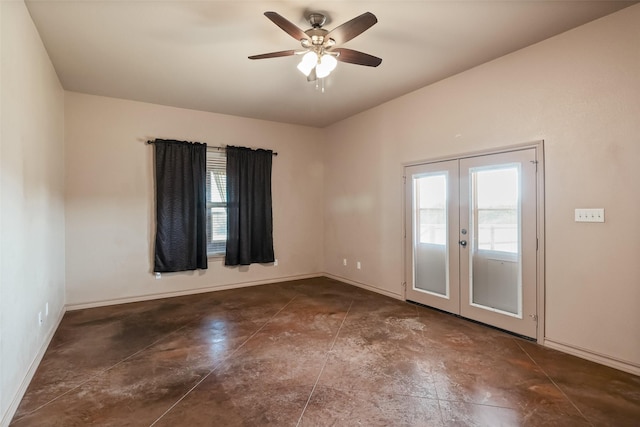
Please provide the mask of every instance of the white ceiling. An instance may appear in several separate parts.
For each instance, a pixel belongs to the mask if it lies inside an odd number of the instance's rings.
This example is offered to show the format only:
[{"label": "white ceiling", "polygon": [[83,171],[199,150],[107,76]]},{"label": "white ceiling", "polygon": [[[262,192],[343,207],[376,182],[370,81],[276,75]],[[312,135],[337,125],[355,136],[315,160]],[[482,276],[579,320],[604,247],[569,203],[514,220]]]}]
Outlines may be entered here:
[{"label": "white ceiling", "polygon": [[[241,0],[217,1],[91,0],[30,0],[27,5],[63,86],[66,90],[280,122],[323,127],[429,84],[540,41],[633,4],[638,1],[419,1],[415,0],[359,1],[269,1]],[[299,56],[249,61],[248,55],[300,48],[299,43],[266,18],[264,11],[275,11],[303,29],[310,28],[304,17],[309,11],[322,11],[330,17],[324,28],[331,29],[369,10],[380,22],[343,46],[381,57],[384,61],[376,68],[341,63],[325,82],[325,92],[318,91],[296,68]]]}]

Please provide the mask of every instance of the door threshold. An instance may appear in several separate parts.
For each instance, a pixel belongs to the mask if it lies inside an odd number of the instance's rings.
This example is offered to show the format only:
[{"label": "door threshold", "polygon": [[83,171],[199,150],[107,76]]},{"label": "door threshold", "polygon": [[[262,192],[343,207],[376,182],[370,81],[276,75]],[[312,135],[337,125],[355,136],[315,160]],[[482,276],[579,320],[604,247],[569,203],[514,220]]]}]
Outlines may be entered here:
[{"label": "door threshold", "polygon": [[498,331],[503,332],[512,336],[526,340],[532,342],[537,343],[537,339],[519,334],[514,332],[510,331],[497,327],[481,322],[453,313],[433,307],[414,301],[408,300],[404,300],[408,303],[448,315],[470,322]]}]

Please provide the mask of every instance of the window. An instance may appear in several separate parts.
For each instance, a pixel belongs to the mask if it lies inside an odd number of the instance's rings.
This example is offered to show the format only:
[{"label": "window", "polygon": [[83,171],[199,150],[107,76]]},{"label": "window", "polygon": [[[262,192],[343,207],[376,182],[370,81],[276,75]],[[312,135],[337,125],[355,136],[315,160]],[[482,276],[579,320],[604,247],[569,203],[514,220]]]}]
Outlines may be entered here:
[{"label": "window", "polygon": [[472,176],[475,189],[474,210],[473,214],[475,226],[478,231],[477,242],[477,249],[482,250],[503,252],[515,254],[519,252],[520,232],[518,225],[520,197],[518,185],[519,179],[519,168],[511,166],[498,169],[478,170],[473,172]]},{"label": "window", "polygon": [[447,200],[446,192],[447,192],[446,174],[431,174],[427,175],[423,175],[416,179],[416,198],[419,217],[417,218],[420,226],[419,242],[422,244],[441,245],[446,245],[447,233],[447,208],[446,204]]},{"label": "window", "polygon": [[227,235],[227,211],[226,188],[226,155],[224,151],[219,151],[215,149],[207,149],[206,168],[207,168],[206,181],[206,186],[207,196],[206,200],[207,218],[207,256],[218,256],[225,255]]}]

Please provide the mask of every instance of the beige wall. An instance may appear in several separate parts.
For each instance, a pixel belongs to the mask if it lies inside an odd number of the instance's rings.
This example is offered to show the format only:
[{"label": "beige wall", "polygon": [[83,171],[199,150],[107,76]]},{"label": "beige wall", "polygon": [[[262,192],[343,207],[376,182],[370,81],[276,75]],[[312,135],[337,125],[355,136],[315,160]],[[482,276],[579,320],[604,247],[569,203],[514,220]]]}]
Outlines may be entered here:
[{"label": "beige wall", "polygon": [[[640,156],[640,54],[639,5],[415,92],[323,130],[260,121],[67,92],[63,92],[23,2],[0,2],[1,44],[0,103],[0,417],[5,425],[65,306],[65,280],[68,305],[111,302],[312,275],[323,271],[397,297],[401,296],[402,268],[402,163],[545,139],[546,155],[546,336],[549,341],[640,366],[640,262],[640,224],[635,220],[640,208],[640,170],[636,164]],[[157,281],[150,272],[154,224],[153,205],[152,148],[144,141],[157,137],[271,148],[281,153],[273,162],[275,250],[280,265],[227,269],[217,258],[206,272],[170,274]],[[603,224],[578,224],[572,221],[574,207],[605,207],[607,222]],[[42,327],[37,325],[37,315],[48,301],[50,313]],[[362,262],[362,270],[355,270],[355,261]]]},{"label": "beige wall", "polygon": [[[71,305],[111,302],[155,295],[209,289],[317,274],[322,272],[323,216],[322,212],[323,170],[320,141],[321,131],[309,128],[75,93],[67,92],[65,97],[66,121],[66,205],[67,303]],[[273,164],[274,247],[279,266],[252,265],[240,268],[224,268],[222,258],[210,259],[208,270],[188,273],[163,274],[162,280],[156,280],[152,273],[153,240],[155,235],[154,222],[153,146],[147,145],[145,141],[156,137],[205,142],[212,145],[235,145],[273,149],[279,153]]]},{"label": "beige wall", "polygon": [[[64,178],[64,92],[23,2],[4,2],[0,3],[1,40],[0,95],[1,100],[0,177],[0,425],[7,424],[45,347],[51,336],[64,309]],[[49,302],[49,314],[41,327],[38,323],[38,312],[45,314],[45,305]]]},{"label": "beige wall", "polygon": [[[325,159],[325,272],[367,285],[390,295],[400,296],[403,277],[402,252],[402,163],[540,140],[545,140],[546,184],[546,336],[550,344],[567,345],[566,349],[583,350],[640,368],[640,223],[637,219],[640,212],[640,77],[640,6],[635,6],[425,88],[327,128]],[[605,224],[574,223],[574,208],[601,207],[607,211]],[[355,260],[362,261],[362,270],[355,270]],[[347,268],[341,265],[342,258],[350,260]]]}]

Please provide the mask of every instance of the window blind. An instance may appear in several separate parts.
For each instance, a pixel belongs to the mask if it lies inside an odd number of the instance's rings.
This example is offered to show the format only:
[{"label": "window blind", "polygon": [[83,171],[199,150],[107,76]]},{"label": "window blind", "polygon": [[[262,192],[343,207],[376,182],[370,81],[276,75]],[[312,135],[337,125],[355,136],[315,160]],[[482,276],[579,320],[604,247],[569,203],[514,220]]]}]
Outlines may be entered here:
[{"label": "window blind", "polygon": [[226,168],[226,152],[213,149],[208,149],[206,159],[206,181],[207,195],[206,199],[207,219],[207,255],[211,256],[224,255],[226,249],[227,231]]}]

